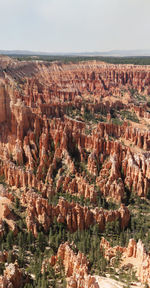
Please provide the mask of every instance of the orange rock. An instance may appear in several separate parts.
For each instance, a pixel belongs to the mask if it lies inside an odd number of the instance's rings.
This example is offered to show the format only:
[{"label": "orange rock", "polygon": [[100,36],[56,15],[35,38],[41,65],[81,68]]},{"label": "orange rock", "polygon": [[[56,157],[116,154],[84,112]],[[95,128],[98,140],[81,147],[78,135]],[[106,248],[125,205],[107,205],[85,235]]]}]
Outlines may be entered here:
[{"label": "orange rock", "polygon": [[4,276],[0,276],[0,287],[6,288],[8,287],[15,288],[19,288],[23,286],[24,279],[23,278],[23,274],[21,270],[21,268],[20,270],[17,263],[14,264],[10,263],[6,268],[4,271]]},{"label": "orange rock", "polygon": [[122,255],[122,260],[121,265],[124,266],[122,265],[132,264],[138,278],[142,283],[146,283],[150,286],[150,257],[149,253],[146,253],[144,246],[141,240],[139,240],[137,244],[134,239],[130,239],[129,242],[128,247],[121,247],[119,246],[111,247],[109,243],[106,239],[102,238],[100,245],[100,249],[104,251],[104,254],[107,259],[110,259],[116,255],[117,251],[120,251]]},{"label": "orange rock", "polygon": [[106,223],[118,220],[120,221],[121,229],[123,229],[127,226],[130,219],[130,214],[128,209],[123,203],[118,210],[114,211],[106,211],[100,207],[100,209],[96,208],[92,210],[85,206],[84,207],[74,202],[70,203],[63,198],[60,198],[57,206],[53,206],[50,204],[48,204],[48,200],[43,198],[39,195],[31,191],[29,191],[23,194],[22,193],[21,201],[23,205],[27,206],[27,215],[26,220],[28,231],[32,231],[32,232],[36,237],[39,225],[42,225],[46,233],[53,222],[55,217],[59,223],[66,223],[67,227],[69,231],[74,232],[79,229],[81,230],[88,229],[90,225],[94,225],[96,221],[97,222],[101,231],[104,231]]}]

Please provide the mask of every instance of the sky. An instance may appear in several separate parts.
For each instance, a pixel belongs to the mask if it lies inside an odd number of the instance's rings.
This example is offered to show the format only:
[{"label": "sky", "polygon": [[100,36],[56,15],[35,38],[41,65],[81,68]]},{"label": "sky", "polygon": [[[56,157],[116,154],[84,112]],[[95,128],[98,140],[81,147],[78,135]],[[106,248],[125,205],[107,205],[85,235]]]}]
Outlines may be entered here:
[{"label": "sky", "polygon": [[150,49],[150,0],[0,0],[0,50],[24,50],[48,52],[85,52],[117,50]]}]

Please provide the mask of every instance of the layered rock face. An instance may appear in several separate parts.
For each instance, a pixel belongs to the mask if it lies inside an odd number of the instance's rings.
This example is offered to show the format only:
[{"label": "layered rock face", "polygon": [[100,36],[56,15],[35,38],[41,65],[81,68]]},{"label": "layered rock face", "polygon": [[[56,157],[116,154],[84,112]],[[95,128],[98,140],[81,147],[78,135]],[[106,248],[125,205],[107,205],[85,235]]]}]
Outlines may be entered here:
[{"label": "layered rock face", "polygon": [[[5,68],[1,76],[0,89],[1,116],[0,121],[0,174],[4,176],[9,185],[19,187],[34,187],[48,195],[51,186],[56,186],[55,192],[60,190],[79,197],[89,198],[95,204],[97,200],[97,190],[95,184],[100,188],[102,194],[107,198],[120,203],[125,198],[125,186],[139,195],[146,197],[149,191],[150,185],[149,163],[150,133],[146,123],[136,124],[131,121],[129,127],[126,120],[121,126],[110,123],[114,113],[119,110],[125,112],[129,109],[129,118],[133,119],[132,111],[139,111],[136,102],[139,94],[133,95],[132,89],[146,98],[149,93],[150,75],[149,67],[126,65],[118,66],[91,62],[67,65],[59,64],[33,63],[21,62],[5,59],[0,59],[0,65]],[[109,123],[104,123],[96,120],[98,124],[90,119],[101,114],[102,120]],[[148,113],[148,102],[145,102],[144,111]],[[139,119],[143,119],[143,112],[138,112]],[[88,116],[87,111],[91,114],[88,122]],[[93,177],[91,182],[88,172]]]},{"label": "layered rock face", "polygon": [[[71,64],[67,65],[60,64],[44,65],[39,63],[38,67],[38,76],[42,79],[41,83],[40,87],[39,87],[37,78],[28,81],[25,86],[26,95],[32,90],[32,100],[28,101],[26,96],[25,101],[29,102],[27,104],[38,102],[42,104],[49,104],[55,102],[53,101],[66,102],[75,101],[77,95],[92,93],[95,97],[96,100],[98,100],[98,95],[106,96],[114,94],[115,95],[121,94],[122,90],[121,88],[131,86],[139,92],[149,93],[150,75],[150,71],[148,65],[147,67],[128,65],[113,65],[98,63],[87,62],[85,63],[80,63],[76,65]],[[48,109],[48,106],[42,105],[42,109]],[[46,85],[43,87],[42,85],[43,81]],[[54,108],[55,114],[57,109]],[[58,111],[61,113],[61,110]],[[50,106],[49,107],[50,112]]]},{"label": "layered rock face", "polygon": [[[84,125],[72,120],[66,119],[63,124],[60,120],[52,121],[50,125],[46,119],[46,131],[36,135],[37,123],[40,123],[35,121],[35,132],[29,131],[23,142],[19,139],[15,140],[13,136],[9,136],[10,143],[6,144],[2,142],[0,147],[1,155],[1,161],[0,170],[7,180],[10,185],[18,187],[33,187],[46,189],[46,183],[52,185],[55,171],[60,169],[58,176],[60,175],[60,179],[57,179],[57,187],[62,186],[61,188],[65,191],[67,186],[68,193],[82,196],[89,199],[95,203],[97,194],[93,184],[92,186],[83,172],[79,174],[74,164],[72,155],[76,153],[79,158],[79,161],[83,162],[86,168],[96,179],[96,183],[100,188],[105,197],[112,198],[119,202],[124,198],[124,187],[126,185],[140,196],[146,196],[150,187],[149,180],[149,165],[150,167],[149,153],[131,149],[120,143],[118,139],[114,141],[109,139],[106,143],[105,137],[111,137],[115,135],[119,138],[118,127],[111,124],[103,125],[99,125],[92,135],[84,135]],[[137,142],[134,139],[134,144],[141,143],[147,147],[149,142]],[[130,135],[125,134],[125,141],[130,141]],[[70,176],[70,172],[75,175],[74,180]],[[102,167],[99,173],[98,166]],[[128,132],[124,132],[129,133],[129,128],[126,128]],[[107,126],[107,131],[103,129]],[[64,166],[62,170],[59,166]],[[146,133],[146,139],[149,139]],[[136,139],[136,134],[133,138]],[[115,132],[117,129],[117,135]]]},{"label": "layered rock face", "polygon": [[135,270],[138,278],[142,283],[147,283],[149,286],[147,287],[150,287],[150,257],[148,253],[145,252],[144,246],[141,240],[139,240],[137,244],[134,239],[130,239],[129,242],[128,247],[121,247],[119,246],[111,247],[109,243],[106,239],[102,238],[100,245],[100,249],[104,251],[104,253],[105,257],[109,260],[116,256],[116,255],[118,251],[122,254],[122,258],[121,264],[122,266],[126,265],[131,264]]},{"label": "layered rock face", "polygon": [[46,233],[52,224],[56,217],[58,223],[62,223],[66,224],[67,228],[70,232],[74,232],[78,230],[88,229],[90,225],[98,224],[100,231],[104,231],[106,223],[118,220],[120,224],[121,229],[123,229],[127,226],[130,219],[130,214],[128,209],[123,203],[118,210],[112,211],[107,211],[101,208],[90,209],[84,205],[84,207],[74,202],[70,203],[61,197],[56,207],[48,203],[48,200],[43,198],[34,193],[30,191],[23,194],[21,201],[23,205],[27,206],[27,216],[26,220],[28,231],[32,231],[33,235],[37,236],[37,232],[40,225],[41,225]]}]

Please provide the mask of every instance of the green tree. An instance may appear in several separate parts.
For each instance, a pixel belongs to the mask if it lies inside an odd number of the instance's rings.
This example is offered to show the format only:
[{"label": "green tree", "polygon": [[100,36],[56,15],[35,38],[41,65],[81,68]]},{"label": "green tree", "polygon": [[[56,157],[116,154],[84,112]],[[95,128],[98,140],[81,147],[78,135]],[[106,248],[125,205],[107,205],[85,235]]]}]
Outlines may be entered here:
[{"label": "green tree", "polygon": [[13,233],[14,232],[10,231],[9,232],[7,235],[6,241],[6,245],[8,249],[12,249],[14,238]]}]

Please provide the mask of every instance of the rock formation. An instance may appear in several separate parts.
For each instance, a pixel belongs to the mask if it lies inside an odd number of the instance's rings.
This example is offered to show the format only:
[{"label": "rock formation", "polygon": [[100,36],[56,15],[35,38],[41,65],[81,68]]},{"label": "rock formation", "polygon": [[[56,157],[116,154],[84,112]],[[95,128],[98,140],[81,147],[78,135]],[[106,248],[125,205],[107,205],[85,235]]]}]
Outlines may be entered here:
[{"label": "rock formation", "polygon": [[[5,232],[6,228],[6,226],[7,224],[8,226],[8,228],[14,232],[15,235],[17,232],[17,227],[15,222],[16,218],[14,213],[11,208],[12,201],[9,198],[0,196],[0,236],[3,236]],[[6,225],[4,224],[6,223]]]},{"label": "rock formation", "polygon": [[0,287],[5,288],[9,288],[7,287],[14,288],[21,288],[25,282],[23,278],[23,274],[22,272],[19,268],[17,263],[14,264],[10,263],[6,268],[4,271],[4,275],[2,276],[0,276]]},{"label": "rock formation", "polygon": [[[83,161],[85,169],[96,178],[96,182],[106,198],[119,202],[123,201],[125,185],[127,186],[140,196],[146,196],[150,188],[149,165],[150,133],[146,126],[134,125],[133,121],[129,127],[126,122],[121,126],[112,124],[113,111],[133,109],[138,116],[142,118],[149,111],[148,101],[142,107],[136,105],[136,96],[132,95],[132,89],[137,93],[141,93],[141,98],[150,93],[149,89],[150,75],[149,67],[126,65],[117,66],[108,64],[91,62],[84,63],[63,65],[26,62],[22,63],[1,56],[0,65],[4,70],[1,75],[0,90],[1,117],[0,122],[0,174],[5,176],[8,185],[19,187],[27,187],[46,190],[54,181],[55,170],[60,170],[56,165],[58,158],[61,166],[68,168],[67,175],[60,180],[65,192],[67,182],[68,193],[89,198],[92,202],[96,202],[96,189],[88,181],[79,165]],[[96,126],[92,127],[83,120],[88,110],[92,115],[99,113],[104,116],[108,114],[107,123],[98,122]],[[79,112],[81,116],[72,117],[74,113],[68,114],[74,109]],[[70,171],[76,177],[72,180],[69,175]],[[92,97],[89,98],[88,94],[92,92]],[[78,157],[78,163],[74,163],[77,159],[73,158]],[[122,92],[127,96],[122,98]],[[132,146],[138,147],[133,150]]]},{"label": "rock formation", "polygon": [[[14,194],[18,195],[25,212],[27,228],[36,238],[40,227],[47,234],[55,219],[59,223],[63,223],[70,232],[87,229],[92,225],[98,224],[100,231],[104,232],[107,222],[118,221],[121,229],[127,228],[130,218],[129,209],[122,203],[130,199],[131,193],[149,199],[150,187],[150,133],[149,129],[150,109],[149,97],[150,93],[150,66],[122,65],[114,65],[96,61],[83,62],[76,64],[63,64],[59,62],[29,61],[19,61],[6,57],[0,56],[0,183],[4,183],[8,187],[0,186],[0,237],[5,233],[5,221],[11,230],[16,234],[15,216],[12,210],[12,203],[15,199],[13,193],[9,192],[9,187],[13,188]],[[101,279],[97,276],[88,276],[88,262],[82,253],[75,254],[67,243],[60,245],[57,256],[50,259],[54,266],[60,255],[68,278],[67,282],[68,288],[101,287]],[[130,241],[128,248],[117,247],[113,248],[103,239],[100,246],[104,246],[106,257],[113,258],[119,250],[126,260],[134,258],[137,263],[137,274],[143,283],[145,278],[149,285],[149,256],[145,253],[141,242]],[[0,279],[4,286],[14,287],[14,282],[21,286],[20,269],[14,264],[10,264]],[[117,203],[119,209],[108,211],[98,207],[98,201],[104,199],[108,201]],[[54,196],[59,201],[57,205],[50,204]],[[86,204],[78,205],[79,200]],[[12,267],[13,275],[9,272]],[[71,199],[71,203],[64,199]]]},{"label": "rock formation", "polygon": [[84,206],[84,207],[75,202],[69,203],[64,198],[59,198],[59,203],[55,206],[48,204],[48,200],[43,198],[35,193],[31,191],[22,194],[21,201],[23,205],[27,206],[27,216],[26,220],[28,231],[32,231],[32,232],[36,237],[37,235],[38,228],[40,224],[44,229],[46,233],[52,224],[56,216],[56,218],[58,223],[62,223],[66,224],[69,231],[74,232],[79,229],[79,230],[88,229],[90,225],[98,224],[100,231],[104,231],[106,223],[118,220],[120,224],[121,229],[123,229],[127,226],[130,219],[130,214],[128,209],[123,203],[118,210],[112,211],[103,210],[102,208],[89,209],[88,207]]},{"label": "rock formation", "polygon": [[86,258],[83,253],[79,252],[78,253],[74,253],[70,246],[67,242],[65,243],[60,245],[56,256],[53,256],[49,259],[44,260],[42,266],[42,273],[47,270],[48,265],[56,266],[57,262],[58,261],[62,261],[63,266],[64,266],[66,278],[67,280],[67,288],[81,288],[85,287],[90,288],[106,288],[104,287],[113,288],[123,288],[123,283],[116,281],[115,280],[102,277],[95,275],[90,275],[88,271],[88,262]]},{"label": "rock formation", "polygon": [[100,245],[100,249],[104,251],[104,253],[105,257],[109,260],[116,256],[116,253],[119,251],[122,255],[121,260],[122,258],[121,265],[122,266],[132,264],[133,267],[136,271],[137,276],[142,283],[147,283],[149,286],[147,287],[150,287],[150,259],[149,253],[146,253],[144,246],[141,240],[138,240],[138,244],[134,239],[130,239],[129,242],[128,247],[121,247],[119,246],[111,247],[109,243],[106,239],[102,238]]}]

